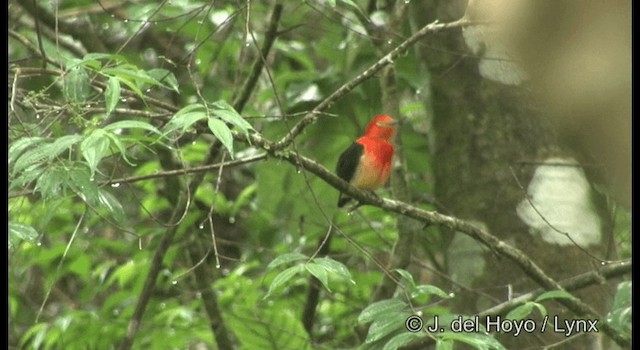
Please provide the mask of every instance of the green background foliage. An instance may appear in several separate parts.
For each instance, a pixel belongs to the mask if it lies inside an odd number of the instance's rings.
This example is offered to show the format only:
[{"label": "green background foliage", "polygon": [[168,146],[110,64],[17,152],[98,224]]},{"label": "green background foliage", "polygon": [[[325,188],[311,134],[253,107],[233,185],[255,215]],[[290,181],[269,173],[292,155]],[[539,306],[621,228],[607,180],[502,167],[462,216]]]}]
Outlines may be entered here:
[{"label": "green background foliage", "polygon": [[[356,13],[367,13],[368,1],[286,1],[276,42],[266,58],[259,55],[275,1],[195,1],[187,0],[127,2],[61,1],[53,8],[50,1],[38,0],[36,13],[30,1],[10,1],[9,71],[11,80],[9,130],[9,346],[14,349],[115,349],[125,336],[160,242],[173,226],[177,233],[161,262],[160,270],[133,344],[134,349],[220,349],[207,308],[207,292],[211,291],[233,346],[244,349],[333,349],[342,348],[393,349],[427,335],[406,332],[404,322],[412,314],[454,316],[440,301],[455,297],[415,271],[385,271],[380,267],[397,238],[396,215],[368,206],[349,214],[334,207],[339,192],[315,175],[271,156],[249,163],[208,170],[194,194],[186,190],[197,172],[168,173],[200,166],[212,148],[219,150],[212,163],[241,161],[265,152],[250,143],[248,135],[255,134],[278,141],[315,105],[380,58]],[[380,84],[374,78],[359,85],[298,137],[291,149],[333,170],[338,157],[382,108]],[[412,193],[424,194],[433,192],[429,146],[423,132],[429,115],[427,89],[430,78],[414,54],[404,54],[395,61],[401,98],[400,109],[407,122],[397,131],[403,135],[404,166]],[[503,348],[490,336],[445,333],[433,340],[442,350],[459,341],[480,348]],[[255,61],[267,63],[243,109],[233,105]],[[304,329],[302,315],[310,285],[318,285],[320,297],[311,334]],[[393,274],[401,287],[392,299],[372,302],[373,293],[384,274]],[[623,287],[611,316],[617,327],[625,332],[630,296]],[[330,256],[316,256],[318,245],[332,224],[343,232],[333,233]],[[409,22],[393,35],[398,44],[412,33]],[[194,272],[204,264],[209,267],[205,282]],[[171,215],[186,195],[191,206]],[[49,19],[57,17],[61,24],[57,34]],[[426,200],[417,204],[426,209],[436,209]],[[377,194],[387,198],[391,191],[382,188]],[[620,241],[628,240],[629,232],[622,232]]]}]

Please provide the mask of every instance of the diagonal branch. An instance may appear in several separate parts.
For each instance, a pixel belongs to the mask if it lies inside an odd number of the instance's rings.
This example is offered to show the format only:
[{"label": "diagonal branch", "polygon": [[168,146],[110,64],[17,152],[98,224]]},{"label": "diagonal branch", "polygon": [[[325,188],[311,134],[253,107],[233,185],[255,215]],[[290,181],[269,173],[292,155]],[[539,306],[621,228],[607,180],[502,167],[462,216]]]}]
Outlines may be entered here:
[{"label": "diagonal branch", "polygon": [[399,56],[425,36],[434,33],[449,29],[460,28],[473,25],[484,24],[480,22],[472,22],[463,18],[456,21],[441,24],[436,21],[427,25],[393,49],[370,67],[354,78],[340,87],[301,119],[284,137],[275,144],[276,149],[283,149],[292,143],[295,138],[308,126],[316,121],[319,117],[320,113],[328,109],[331,105],[351,91],[360,84],[373,76],[383,68],[392,63]]},{"label": "diagonal branch", "polygon": [[[362,203],[371,205],[392,212],[421,221],[427,225],[440,225],[452,230],[461,232],[481,242],[496,252],[508,258],[521,268],[528,276],[546,290],[565,290],[560,284],[548,275],[522,251],[500,240],[495,236],[481,229],[466,221],[454,217],[441,214],[435,211],[427,211],[399,201],[382,198],[372,193],[353,187],[320,164],[311,159],[296,153],[284,150],[278,150],[273,142],[254,134],[250,136],[252,144],[262,148],[275,157],[286,161],[297,167],[301,167],[317,176],[330,185]],[[596,310],[576,297],[572,299],[559,299],[558,301],[578,316],[602,319]],[[601,330],[623,348],[629,348],[630,340],[625,338],[607,323],[602,323]],[[237,133],[235,135],[237,139],[244,140],[243,136]]]}]

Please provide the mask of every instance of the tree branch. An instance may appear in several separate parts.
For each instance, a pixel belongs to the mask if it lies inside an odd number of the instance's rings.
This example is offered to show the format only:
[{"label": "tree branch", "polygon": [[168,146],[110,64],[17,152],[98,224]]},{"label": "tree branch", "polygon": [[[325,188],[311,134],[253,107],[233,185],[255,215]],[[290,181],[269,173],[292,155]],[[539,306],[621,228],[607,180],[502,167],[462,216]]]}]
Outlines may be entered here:
[{"label": "tree branch", "polygon": [[[517,265],[533,280],[546,290],[563,290],[562,286],[548,275],[522,251],[500,240],[493,235],[481,229],[466,221],[432,211],[427,211],[396,200],[385,199],[376,195],[352,186],[313,160],[286,150],[279,150],[274,143],[255,134],[250,136],[252,144],[262,148],[275,157],[286,161],[297,167],[301,167],[317,176],[333,187],[364,204],[368,204],[392,212],[418,220],[428,225],[441,225],[451,230],[461,232],[479,241],[498,253],[510,259]],[[578,316],[602,319],[596,310],[576,297],[575,299],[559,299],[558,301]],[[626,339],[608,324],[603,323],[600,328],[614,341],[624,348],[629,348],[630,340]],[[235,138],[245,140],[244,136],[236,133]]]},{"label": "tree branch", "polygon": [[449,29],[458,28],[474,25],[483,24],[479,22],[472,22],[465,19],[461,19],[453,22],[440,24],[437,21],[427,25],[385,55],[370,67],[354,78],[340,87],[308,113],[280,140],[274,145],[276,149],[283,149],[293,142],[293,141],[306,127],[315,122],[321,113],[327,109],[334,103],[363,82],[367,80],[386,66],[392,63],[399,56],[425,36],[434,33]]}]

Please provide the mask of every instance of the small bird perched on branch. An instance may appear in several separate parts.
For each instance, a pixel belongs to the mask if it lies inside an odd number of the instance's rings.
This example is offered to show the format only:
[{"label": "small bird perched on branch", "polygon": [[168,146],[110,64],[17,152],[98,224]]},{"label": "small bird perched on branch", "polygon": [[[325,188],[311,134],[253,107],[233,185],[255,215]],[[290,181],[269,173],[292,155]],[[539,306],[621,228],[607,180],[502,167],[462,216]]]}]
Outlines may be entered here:
[{"label": "small bird perched on branch", "polygon": [[[390,175],[392,160],[394,152],[394,147],[390,142],[395,132],[395,121],[390,117],[386,115],[378,115],[369,123],[363,136],[359,138],[339,156],[336,172],[338,176],[352,185],[361,189],[373,191],[385,185]],[[342,207],[352,199],[341,192],[338,201],[338,207]]]}]

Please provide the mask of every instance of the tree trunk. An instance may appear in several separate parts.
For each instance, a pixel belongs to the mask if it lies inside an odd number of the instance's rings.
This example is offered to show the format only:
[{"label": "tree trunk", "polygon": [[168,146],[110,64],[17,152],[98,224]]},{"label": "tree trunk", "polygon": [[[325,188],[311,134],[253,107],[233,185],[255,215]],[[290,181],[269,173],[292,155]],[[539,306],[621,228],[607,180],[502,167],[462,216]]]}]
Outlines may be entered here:
[{"label": "tree trunk", "polygon": [[[570,152],[560,146],[549,123],[543,117],[544,111],[530,97],[524,85],[508,85],[487,79],[478,72],[480,58],[470,52],[460,31],[452,31],[429,38],[419,53],[431,74],[431,99],[428,103],[433,111],[432,127],[435,191],[436,199],[455,216],[477,223],[505,242],[522,250],[548,274],[558,281],[597,268],[600,263],[593,256],[606,260],[614,253],[609,249],[611,221],[592,190],[584,172]],[[497,256],[466,236],[453,232],[442,232],[448,245],[443,255],[448,275],[461,284],[470,288],[471,292],[457,291],[452,307],[455,312],[472,315],[499,303],[540,287],[508,259]],[[564,334],[554,333],[550,323],[544,335],[540,333],[542,318],[536,311],[527,317],[536,320],[536,332],[515,337],[511,334],[497,335],[498,340],[508,349],[533,348],[561,342],[567,339]],[[463,17],[466,1],[436,1],[429,5],[425,1],[415,5],[423,7],[414,18],[421,25],[434,20],[447,21]],[[602,323],[609,308],[608,302],[614,298],[610,283],[579,290],[574,294],[600,312]],[[565,349],[597,349],[602,347],[599,333],[590,333],[565,342],[558,347]],[[572,314],[555,302],[544,301],[550,318],[556,315],[568,319],[580,319],[584,316]],[[580,247],[572,242],[561,232],[567,232]]]}]

